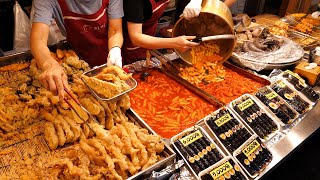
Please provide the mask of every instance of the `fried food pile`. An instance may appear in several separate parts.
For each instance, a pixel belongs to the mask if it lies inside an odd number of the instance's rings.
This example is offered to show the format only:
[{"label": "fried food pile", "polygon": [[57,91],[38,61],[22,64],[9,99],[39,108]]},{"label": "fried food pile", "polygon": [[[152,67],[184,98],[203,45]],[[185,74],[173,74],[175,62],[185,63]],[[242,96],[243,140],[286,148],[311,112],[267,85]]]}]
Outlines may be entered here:
[{"label": "fried food pile", "polygon": [[270,27],[270,33],[274,34],[275,35],[281,36],[288,37],[289,24],[280,20],[276,21],[274,24],[274,26]]},{"label": "fried food pile", "polygon": [[220,50],[219,46],[211,42],[204,42],[200,45],[192,48],[191,52],[193,65],[194,66],[190,67],[180,68],[180,76],[193,84],[198,85],[201,83],[205,83],[206,84],[214,82],[219,82],[224,80],[224,76],[226,75],[225,71],[223,67],[219,62],[222,60],[222,57],[218,55],[220,51]]},{"label": "fried food pile", "polygon": [[126,74],[120,67],[116,66],[112,66],[105,68],[102,72],[97,75],[93,77],[89,77],[85,75],[80,76],[85,80],[89,87],[97,93],[107,98],[111,98],[131,88],[130,87],[130,86],[126,84],[125,80],[127,80],[132,77],[131,74]]},{"label": "fried food pile", "polygon": [[[83,119],[88,120],[90,127],[64,102],[47,90],[39,83],[38,78],[41,72],[38,68],[36,62],[32,60],[28,69],[14,72],[10,71],[0,72],[0,163],[0,179],[37,179],[45,177],[57,179],[124,179],[152,165],[161,159],[160,155],[164,149],[164,145],[159,136],[149,134],[148,130],[142,128],[134,123],[130,122],[125,112],[130,108],[130,99],[128,95],[124,95],[114,101],[98,101],[89,92],[80,77],[83,72],[89,70],[88,64],[81,60],[73,51],[59,50],[51,54],[64,68],[73,94],[88,111],[99,121],[99,125],[93,122],[85,112],[80,113]],[[114,67],[110,67],[96,77],[109,82],[113,80],[115,85],[122,90],[124,81],[128,76]],[[74,108],[77,104],[69,97],[65,95]]]}]

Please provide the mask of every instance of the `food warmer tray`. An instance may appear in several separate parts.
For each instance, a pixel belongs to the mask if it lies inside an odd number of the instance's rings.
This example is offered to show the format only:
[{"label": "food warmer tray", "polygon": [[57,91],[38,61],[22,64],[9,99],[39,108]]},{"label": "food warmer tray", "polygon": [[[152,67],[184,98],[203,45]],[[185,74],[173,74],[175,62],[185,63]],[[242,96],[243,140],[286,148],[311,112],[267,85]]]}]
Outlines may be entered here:
[{"label": "food warmer tray", "polygon": [[[41,134],[36,136],[31,139],[13,144],[8,147],[0,147],[0,175],[10,170],[10,166],[15,162],[15,158],[21,158],[34,152],[35,156],[39,155],[46,152],[50,151],[49,147],[44,139],[44,135]],[[164,142],[165,146],[164,152],[162,154],[165,158],[159,161],[155,164],[144,170],[128,178],[128,180],[143,179],[149,177],[152,171],[159,171],[170,165],[174,163],[176,155],[175,153],[168,144]],[[130,120],[143,128],[145,128],[152,134],[156,134],[145,122],[135,115],[135,111],[134,113],[131,108],[126,113]],[[1,155],[1,152],[4,152],[11,149],[14,153],[5,154]],[[19,154],[19,157],[12,157],[12,154]],[[26,147],[33,152],[29,152],[25,150]]]},{"label": "food warmer tray", "polygon": [[[19,63],[31,61],[33,57],[30,50],[26,51],[20,52],[17,53],[2,57],[0,57],[0,67],[16,63]],[[71,49],[71,46],[66,42],[68,41],[62,41],[56,44],[50,45],[48,46],[50,50],[50,51],[54,51],[54,52],[58,49]]]}]

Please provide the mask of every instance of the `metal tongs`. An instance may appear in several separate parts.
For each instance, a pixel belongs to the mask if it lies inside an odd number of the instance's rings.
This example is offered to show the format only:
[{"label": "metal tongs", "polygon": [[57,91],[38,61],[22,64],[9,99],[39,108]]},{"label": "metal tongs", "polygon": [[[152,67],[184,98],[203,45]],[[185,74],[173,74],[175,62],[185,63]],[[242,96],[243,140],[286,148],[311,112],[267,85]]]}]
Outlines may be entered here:
[{"label": "metal tongs", "polygon": [[[73,96],[69,91],[65,89],[65,91],[72,100],[77,103],[78,106],[84,111],[88,114],[90,120],[91,118],[95,123],[99,124],[99,123],[95,118],[87,109],[82,106],[78,99]],[[69,101],[67,98],[64,98],[64,100],[69,106],[83,122],[95,133],[95,132],[91,127],[89,123],[87,121],[89,120],[85,120],[77,111]]]}]

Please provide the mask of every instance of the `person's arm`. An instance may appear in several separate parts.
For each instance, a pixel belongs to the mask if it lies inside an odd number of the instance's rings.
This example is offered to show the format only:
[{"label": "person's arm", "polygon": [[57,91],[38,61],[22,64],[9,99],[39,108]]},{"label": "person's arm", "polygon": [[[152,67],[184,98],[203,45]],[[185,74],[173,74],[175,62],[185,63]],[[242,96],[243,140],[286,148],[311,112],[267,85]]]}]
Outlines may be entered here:
[{"label": "person's arm", "polygon": [[49,47],[48,49],[47,44],[49,33],[49,27],[47,24],[36,22],[32,23],[31,38],[30,36],[31,44],[31,51],[36,61],[38,66],[42,71],[41,75],[39,76],[39,80],[45,88],[51,91],[55,95],[59,95],[61,101],[64,97],[64,88],[69,90],[68,86],[67,77],[63,69],[55,59],[51,57]]},{"label": "person's arm", "polygon": [[134,46],[150,49],[175,48],[181,51],[185,51],[189,49],[194,46],[198,45],[198,43],[191,42],[188,40],[191,40],[195,38],[195,36],[181,36],[173,38],[160,38],[147,35],[143,34],[142,31],[142,24],[138,23],[133,23],[129,22],[127,23],[128,27],[128,30],[130,38]]},{"label": "person's arm", "polygon": [[118,19],[109,19],[108,36],[108,44],[109,50],[114,47],[116,47],[116,46],[121,48],[123,44],[122,24],[122,19],[120,18]]},{"label": "person's arm", "polygon": [[229,8],[238,0],[225,0],[224,2]]}]

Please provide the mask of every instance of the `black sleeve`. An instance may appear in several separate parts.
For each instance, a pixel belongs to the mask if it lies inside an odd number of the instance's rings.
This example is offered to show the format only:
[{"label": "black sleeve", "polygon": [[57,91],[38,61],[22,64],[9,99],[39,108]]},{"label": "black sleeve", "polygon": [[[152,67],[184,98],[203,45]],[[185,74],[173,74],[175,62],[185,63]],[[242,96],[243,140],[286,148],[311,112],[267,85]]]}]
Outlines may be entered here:
[{"label": "black sleeve", "polygon": [[124,17],[126,21],[136,23],[143,23],[144,19],[144,14],[145,0],[124,0]]}]

